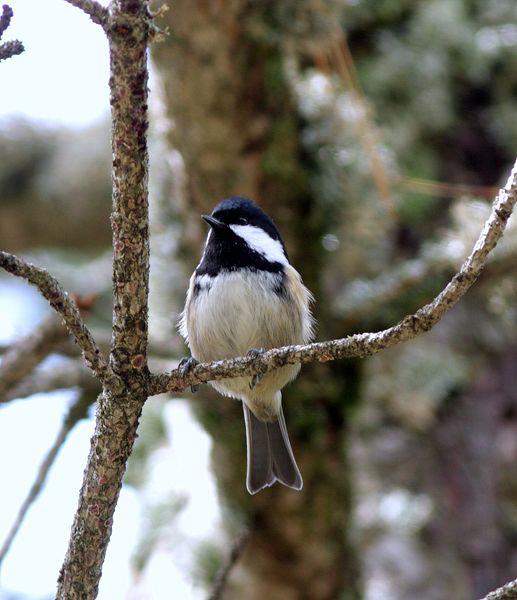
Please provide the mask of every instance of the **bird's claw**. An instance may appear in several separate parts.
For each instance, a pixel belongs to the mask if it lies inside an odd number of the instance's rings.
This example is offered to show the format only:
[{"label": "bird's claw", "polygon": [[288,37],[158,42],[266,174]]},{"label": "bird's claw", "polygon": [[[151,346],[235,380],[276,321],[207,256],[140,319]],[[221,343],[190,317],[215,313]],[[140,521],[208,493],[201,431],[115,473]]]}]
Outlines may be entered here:
[{"label": "bird's claw", "polygon": [[[258,385],[262,379],[265,373],[257,373],[253,375],[251,380],[249,384],[250,389],[254,389]],[[260,348],[261,349],[253,348],[247,352],[247,356],[251,356],[251,357],[255,358],[261,355],[264,351],[264,349]]]},{"label": "bird's claw", "polygon": [[[180,361],[178,365],[178,369],[179,369],[182,377],[187,377],[195,366],[200,363],[195,358],[191,357],[183,357]],[[192,384],[190,387],[192,393],[196,393],[199,388],[199,384]]]}]

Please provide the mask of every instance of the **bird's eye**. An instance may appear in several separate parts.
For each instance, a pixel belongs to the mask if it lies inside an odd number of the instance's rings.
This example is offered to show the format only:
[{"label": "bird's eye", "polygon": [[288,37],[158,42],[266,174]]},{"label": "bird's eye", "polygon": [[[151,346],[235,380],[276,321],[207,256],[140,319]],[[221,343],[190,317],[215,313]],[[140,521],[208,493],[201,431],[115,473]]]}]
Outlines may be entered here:
[{"label": "bird's eye", "polygon": [[237,221],[239,225],[247,225],[248,223],[247,219],[243,217],[239,217]]}]

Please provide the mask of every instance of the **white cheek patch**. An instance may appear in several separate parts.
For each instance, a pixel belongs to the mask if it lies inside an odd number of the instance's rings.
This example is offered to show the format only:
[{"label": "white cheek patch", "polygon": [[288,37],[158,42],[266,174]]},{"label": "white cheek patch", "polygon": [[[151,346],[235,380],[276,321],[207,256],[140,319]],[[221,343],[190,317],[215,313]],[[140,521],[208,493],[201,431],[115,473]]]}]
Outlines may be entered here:
[{"label": "white cheek patch", "polygon": [[280,241],[273,239],[261,228],[250,225],[230,225],[230,227],[238,236],[242,238],[251,249],[259,253],[271,262],[277,262],[283,265],[287,265],[288,261],[285,255]]}]

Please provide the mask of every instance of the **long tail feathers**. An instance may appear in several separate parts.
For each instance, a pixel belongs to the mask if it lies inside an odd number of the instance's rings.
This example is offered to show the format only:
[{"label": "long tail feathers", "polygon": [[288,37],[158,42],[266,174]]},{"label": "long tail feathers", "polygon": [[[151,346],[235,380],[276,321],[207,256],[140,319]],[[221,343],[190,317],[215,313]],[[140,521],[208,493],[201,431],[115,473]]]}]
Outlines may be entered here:
[{"label": "long tail feathers", "polygon": [[303,481],[295,460],[289,439],[281,406],[277,422],[264,422],[257,419],[247,406],[243,403],[244,416],[246,428],[247,450],[247,478],[246,483],[249,493],[254,494],[264,488],[272,485],[277,481],[293,489],[301,490],[303,486]]}]

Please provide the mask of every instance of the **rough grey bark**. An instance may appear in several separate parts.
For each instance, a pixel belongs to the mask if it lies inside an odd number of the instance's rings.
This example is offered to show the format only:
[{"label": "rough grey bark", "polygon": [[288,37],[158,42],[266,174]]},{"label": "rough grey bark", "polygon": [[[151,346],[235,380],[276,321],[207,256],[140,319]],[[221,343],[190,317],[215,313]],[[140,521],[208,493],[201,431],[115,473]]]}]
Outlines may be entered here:
[{"label": "rough grey bark", "polygon": [[147,133],[147,47],[151,20],[146,0],[112,0],[106,27],[110,47],[110,99],[112,112],[113,184],[113,202],[112,221],[114,254],[113,267],[113,333],[110,365],[122,382],[122,390],[106,387],[98,402],[95,430],[68,549],[59,577],[57,599],[92,598],[96,596],[106,550],[111,533],[113,517],[127,461],[132,449],[142,408],[147,396],[146,376],[149,246],[147,181],[148,177]]}]

